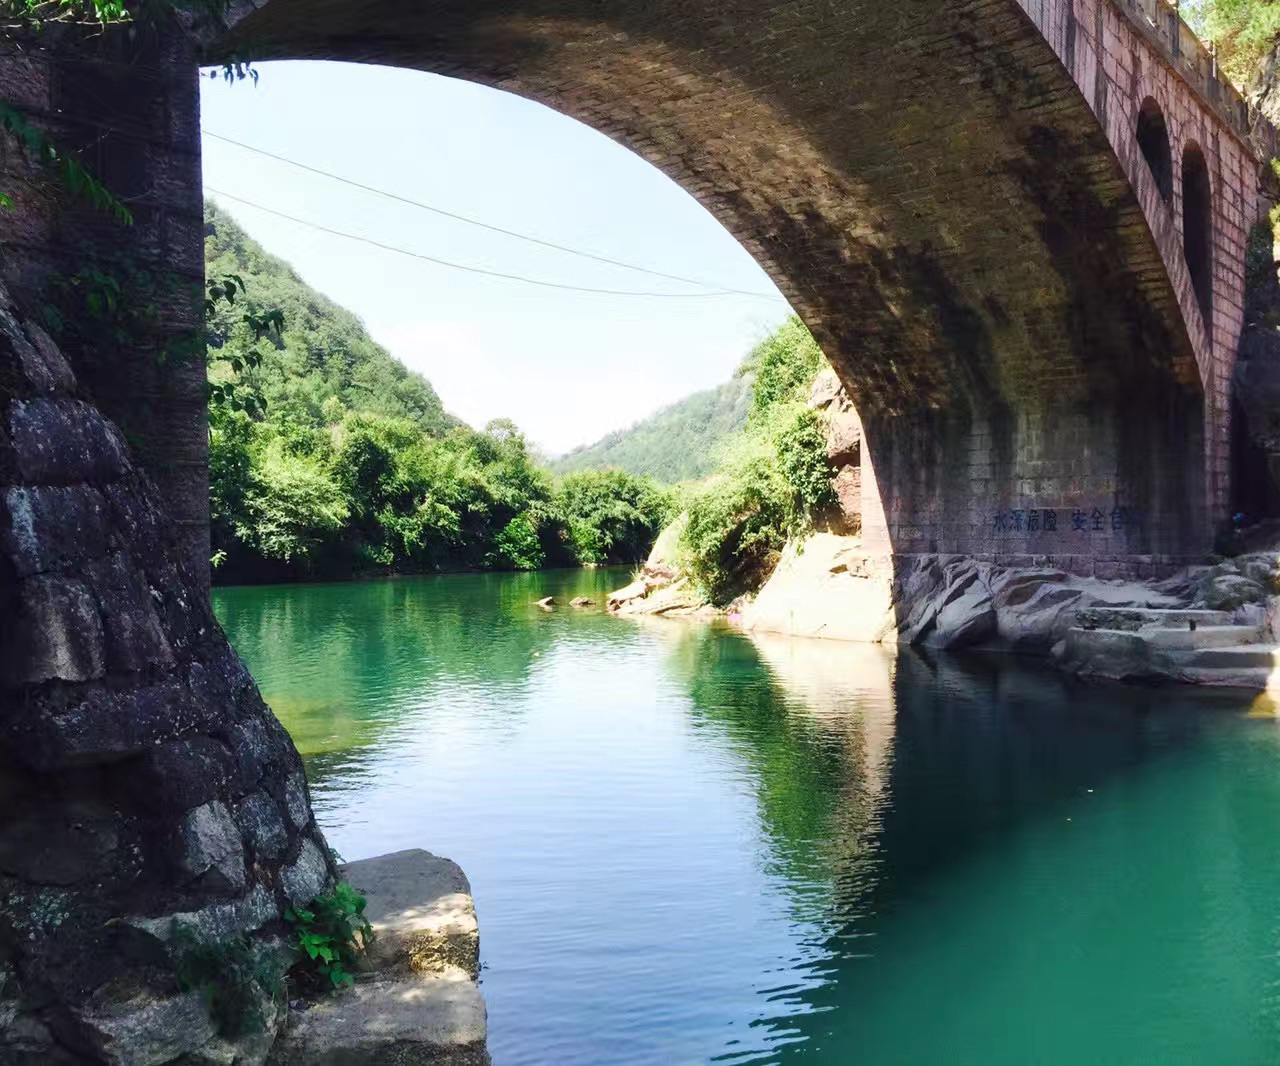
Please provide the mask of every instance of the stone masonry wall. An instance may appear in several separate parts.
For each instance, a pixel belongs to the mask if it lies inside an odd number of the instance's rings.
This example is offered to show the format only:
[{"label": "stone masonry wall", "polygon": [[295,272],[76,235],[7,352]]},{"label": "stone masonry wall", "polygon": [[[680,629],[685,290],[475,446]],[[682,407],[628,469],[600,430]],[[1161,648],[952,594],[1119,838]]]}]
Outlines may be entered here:
[{"label": "stone masonry wall", "polygon": [[236,934],[251,934],[264,951],[286,933],[281,917],[286,904],[307,902],[328,886],[334,872],[328,849],[313,819],[301,760],[285,730],[271,714],[210,610],[203,577],[162,506],[157,488],[51,340],[0,287],[0,811],[0,1063],[50,1066],[79,1062],[203,1064],[258,1061],[219,1038],[201,991],[181,989],[174,974],[185,936],[223,945]]},{"label": "stone masonry wall", "polygon": [[146,319],[134,323],[124,344],[102,326],[102,343],[78,346],[66,353],[80,379],[105,415],[118,425],[161,490],[178,537],[193,562],[209,559],[206,392],[203,341],[203,220],[200,163],[198,73],[191,44],[183,34],[109,31],[85,39],[55,26],[35,40],[0,42],[0,98],[19,110],[27,121],[46,131],[60,149],[78,150],[88,169],[128,206],[135,222],[127,227],[69,197],[47,172],[35,166],[17,140],[0,135],[0,187],[15,199],[15,210],[0,213],[0,273],[17,296],[38,307],[52,276],[73,277],[87,265],[90,248],[107,257],[127,257],[138,277],[150,277],[145,293],[138,291],[129,274],[104,260],[126,288],[122,302],[128,312],[147,305]]}]

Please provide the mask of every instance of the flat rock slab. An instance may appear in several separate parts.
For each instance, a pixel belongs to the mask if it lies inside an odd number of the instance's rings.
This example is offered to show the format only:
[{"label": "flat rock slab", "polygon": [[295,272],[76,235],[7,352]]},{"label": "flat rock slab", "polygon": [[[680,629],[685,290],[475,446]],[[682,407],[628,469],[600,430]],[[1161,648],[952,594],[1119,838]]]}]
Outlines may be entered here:
[{"label": "flat rock slab", "polygon": [[380,971],[394,969],[426,974],[459,972],[474,980],[479,970],[479,940],[477,920],[469,883],[458,864],[418,848],[346,864],[340,868],[340,875],[367,899],[366,915],[376,935],[368,950],[368,968]]},{"label": "flat rock slab", "polygon": [[288,1028],[273,1048],[269,1062],[273,1066],[489,1066],[490,1060],[485,1047],[487,1018],[484,1000],[476,983],[458,972],[443,976],[403,973],[367,976],[349,989],[324,998],[306,1010],[291,1012]]}]

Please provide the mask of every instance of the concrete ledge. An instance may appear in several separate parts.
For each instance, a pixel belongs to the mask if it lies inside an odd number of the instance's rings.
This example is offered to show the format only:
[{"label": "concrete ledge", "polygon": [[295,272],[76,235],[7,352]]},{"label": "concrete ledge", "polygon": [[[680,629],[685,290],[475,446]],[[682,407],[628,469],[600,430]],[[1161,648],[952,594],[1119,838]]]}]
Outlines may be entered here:
[{"label": "concrete ledge", "polygon": [[376,935],[368,951],[368,968],[378,970],[396,968],[421,973],[441,973],[453,969],[474,980],[479,971],[479,942],[478,925],[469,882],[458,864],[418,848],[347,864],[339,868],[340,876],[367,898],[366,914]]},{"label": "concrete ledge", "polygon": [[339,875],[367,898],[366,914],[376,934],[367,952],[366,970],[352,987],[320,997],[301,1009],[290,1010],[288,1026],[271,1051],[270,1066],[488,1066],[486,1005],[478,985],[478,928],[469,883],[456,863],[416,848],[340,866]]},{"label": "concrete ledge", "polygon": [[288,1030],[274,1046],[269,1062],[274,1066],[486,1066],[491,1062],[486,1050],[487,1018],[483,996],[475,983],[460,974],[445,976],[394,974],[367,977],[348,989],[318,1001],[305,1011],[291,1013]]}]

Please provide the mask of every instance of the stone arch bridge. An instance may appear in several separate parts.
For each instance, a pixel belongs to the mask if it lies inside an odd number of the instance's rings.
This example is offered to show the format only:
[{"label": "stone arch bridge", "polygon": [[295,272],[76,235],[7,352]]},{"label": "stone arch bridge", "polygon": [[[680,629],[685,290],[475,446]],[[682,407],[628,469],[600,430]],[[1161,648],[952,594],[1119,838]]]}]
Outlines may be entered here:
[{"label": "stone arch bridge", "polygon": [[[237,0],[222,25],[193,24],[188,42],[169,42],[163,68],[110,74],[31,58],[8,65],[0,87],[55,124],[70,122],[141,209],[136,244],[194,277],[200,270],[195,58],[308,58],[382,63],[459,76],[529,96],[602,130],[661,168],[697,197],[765,267],[819,340],[863,417],[864,524],[868,546],[898,553],[941,552],[1003,557],[1045,556],[1077,572],[1169,563],[1204,551],[1230,514],[1229,383],[1242,324],[1245,239],[1260,210],[1259,162],[1272,154],[1274,137],[1218,73],[1212,57],[1163,0],[943,0],[889,4],[858,0],[723,0],[703,5],[664,0],[440,0],[408,7],[385,0]],[[110,415],[151,424],[136,431],[196,552],[203,550],[205,515],[198,380],[153,382],[168,411],[140,413],[136,380],[157,377],[150,366],[89,372]],[[28,259],[68,239],[54,221],[13,250]]]}]

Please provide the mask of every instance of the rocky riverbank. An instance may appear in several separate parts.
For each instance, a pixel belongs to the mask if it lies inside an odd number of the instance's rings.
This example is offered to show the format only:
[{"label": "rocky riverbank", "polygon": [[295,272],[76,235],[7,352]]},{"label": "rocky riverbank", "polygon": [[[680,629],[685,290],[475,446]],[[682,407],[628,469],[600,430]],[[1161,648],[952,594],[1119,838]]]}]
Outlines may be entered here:
[{"label": "rocky riverbank", "polygon": [[719,610],[708,604],[671,560],[652,556],[634,582],[610,596],[609,608],[617,613],[693,617],[722,614],[749,631],[843,640],[906,644],[952,650],[977,649],[1047,657],[1078,676],[1131,681],[1168,681],[1268,689],[1280,675],[1275,619],[1280,615],[1280,554],[1268,550],[1186,569],[1162,581],[1088,578],[1047,566],[1011,566],[963,557],[929,555],[889,558],[864,551],[859,537],[817,533],[789,544],[769,579],[759,591]]}]

